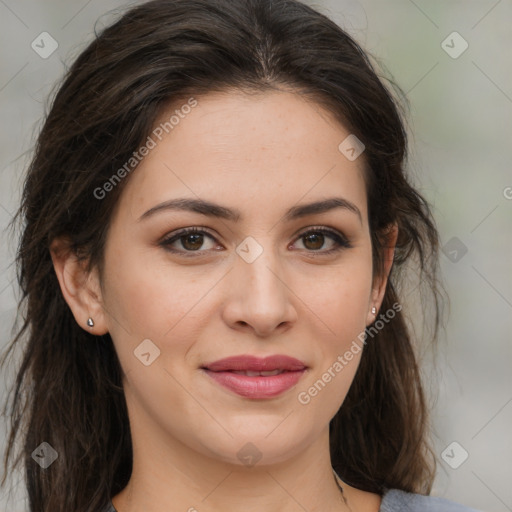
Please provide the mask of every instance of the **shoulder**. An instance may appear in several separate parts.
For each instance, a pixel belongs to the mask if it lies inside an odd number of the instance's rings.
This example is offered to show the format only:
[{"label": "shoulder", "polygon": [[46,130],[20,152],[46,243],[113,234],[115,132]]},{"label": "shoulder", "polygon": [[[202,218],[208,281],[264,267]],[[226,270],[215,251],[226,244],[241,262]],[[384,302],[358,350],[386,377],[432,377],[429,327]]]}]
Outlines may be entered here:
[{"label": "shoulder", "polygon": [[384,493],[379,512],[479,512],[474,509],[452,502],[442,498],[409,493],[394,489],[390,489]]}]

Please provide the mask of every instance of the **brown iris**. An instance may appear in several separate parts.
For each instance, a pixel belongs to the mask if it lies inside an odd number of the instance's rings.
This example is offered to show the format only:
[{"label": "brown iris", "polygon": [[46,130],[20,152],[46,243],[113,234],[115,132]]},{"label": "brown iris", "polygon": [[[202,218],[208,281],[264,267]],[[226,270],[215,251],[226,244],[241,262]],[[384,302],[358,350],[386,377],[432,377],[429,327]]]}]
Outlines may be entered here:
[{"label": "brown iris", "polygon": [[204,235],[200,234],[190,233],[192,234],[187,234],[180,237],[183,247],[188,250],[196,250],[200,249],[203,244],[203,239]]},{"label": "brown iris", "polygon": [[[307,248],[317,250],[321,248],[323,246],[324,242],[324,235],[320,233],[313,233],[306,235],[302,238],[304,239],[304,244]],[[308,246],[308,241],[313,243]]]}]

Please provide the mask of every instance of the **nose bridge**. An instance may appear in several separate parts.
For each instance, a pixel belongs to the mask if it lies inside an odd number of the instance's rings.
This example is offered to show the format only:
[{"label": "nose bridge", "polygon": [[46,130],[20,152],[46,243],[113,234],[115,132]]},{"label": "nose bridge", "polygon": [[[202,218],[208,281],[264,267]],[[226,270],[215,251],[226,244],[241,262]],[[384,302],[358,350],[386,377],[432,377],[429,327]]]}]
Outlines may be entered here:
[{"label": "nose bridge", "polygon": [[241,260],[237,262],[238,270],[237,274],[246,281],[249,287],[247,290],[252,297],[266,299],[267,303],[281,298],[283,294],[283,285],[282,266],[279,260],[279,256],[273,248],[269,236],[264,240],[256,241],[253,237],[248,237],[236,248]]},{"label": "nose bridge", "polygon": [[273,248],[270,237],[261,238],[257,241],[251,237],[247,237],[237,248],[238,257],[236,261],[231,283],[233,295],[238,303],[236,321],[251,325],[255,330],[260,332],[269,331],[281,324],[293,318],[288,286],[284,274],[284,267],[280,261],[278,252]]}]

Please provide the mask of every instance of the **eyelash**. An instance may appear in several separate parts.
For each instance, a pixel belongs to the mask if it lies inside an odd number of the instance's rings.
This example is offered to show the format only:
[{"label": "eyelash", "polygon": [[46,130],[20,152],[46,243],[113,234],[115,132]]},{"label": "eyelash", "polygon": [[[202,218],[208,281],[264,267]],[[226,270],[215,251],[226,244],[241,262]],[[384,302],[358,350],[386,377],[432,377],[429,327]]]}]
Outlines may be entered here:
[{"label": "eyelash", "polygon": [[[298,235],[296,241],[312,233],[316,234],[320,233],[329,236],[337,245],[335,248],[327,250],[305,250],[313,256],[327,256],[343,250],[353,247],[347,238],[335,231],[324,227],[312,227]],[[174,242],[187,235],[192,234],[203,234],[216,241],[214,237],[208,231],[201,227],[192,227],[183,229],[172,235],[164,238],[159,244],[168,251],[177,254],[183,255],[186,257],[196,257],[207,251],[201,250],[194,251],[186,250],[177,250],[170,247]]]}]

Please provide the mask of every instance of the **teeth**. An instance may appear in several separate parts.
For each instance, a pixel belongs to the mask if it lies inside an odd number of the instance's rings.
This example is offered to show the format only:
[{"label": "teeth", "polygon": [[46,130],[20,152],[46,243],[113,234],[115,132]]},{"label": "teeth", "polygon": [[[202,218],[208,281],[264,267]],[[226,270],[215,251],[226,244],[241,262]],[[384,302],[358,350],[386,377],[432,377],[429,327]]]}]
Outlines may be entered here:
[{"label": "teeth", "polygon": [[284,370],[283,370],[275,369],[277,370],[267,371],[232,371],[232,373],[234,373],[251,377],[260,376],[272,376],[280,374],[284,372]]}]

